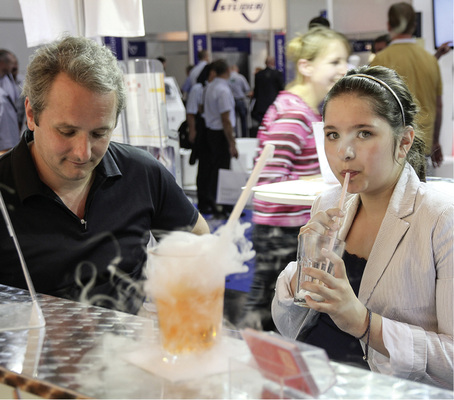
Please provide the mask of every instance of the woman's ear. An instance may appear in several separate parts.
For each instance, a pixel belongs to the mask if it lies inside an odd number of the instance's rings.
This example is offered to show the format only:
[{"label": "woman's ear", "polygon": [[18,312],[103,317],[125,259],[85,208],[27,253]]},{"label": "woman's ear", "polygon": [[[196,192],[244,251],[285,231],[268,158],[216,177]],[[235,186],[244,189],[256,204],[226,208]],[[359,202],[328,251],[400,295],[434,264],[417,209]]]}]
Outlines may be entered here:
[{"label": "woman's ear", "polygon": [[299,73],[303,76],[311,76],[313,72],[313,66],[311,62],[311,61],[304,59],[299,59],[297,62],[297,68]]},{"label": "woman's ear", "polygon": [[406,158],[407,155],[412,145],[414,140],[415,134],[414,130],[412,126],[405,126],[404,131],[400,140],[398,153],[398,157],[401,158]]}]

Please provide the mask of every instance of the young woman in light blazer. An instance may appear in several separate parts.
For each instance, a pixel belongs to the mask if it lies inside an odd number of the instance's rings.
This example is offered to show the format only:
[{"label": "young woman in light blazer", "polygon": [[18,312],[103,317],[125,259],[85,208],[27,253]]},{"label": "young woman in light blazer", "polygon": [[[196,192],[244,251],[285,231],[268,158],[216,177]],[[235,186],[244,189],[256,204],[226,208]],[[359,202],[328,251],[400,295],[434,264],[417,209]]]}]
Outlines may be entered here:
[{"label": "young woman in light blazer", "polygon": [[[347,243],[343,258],[327,251],[326,256],[334,263],[334,275],[308,267],[304,272],[321,281],[324,285],[306,282],[302,288],[322,296],[325,300],[319,303],[306,296],[308,309],[293,304],[293,295],[296,284],[296,262],[290,263],[278,278],[272,308],[273,321],[283,335],[325,348],[331,358],[344,362],[361,362],[373,371],[453,389],[453,234],[454,204],[452,198],[436,191],[423,182],[425,165],[423,144],[416,134],[415,118],[418,111],[410,93],[400,77],[392,70],[382,67],[363,67],[350,71],[328,93],[324,108],[325,151],[331,168],[341,184],[349,171],[350,177],[344,211],[337,208],[341,192],[340,186],[321,194],[313,205],[309,222],[301,228],[300,233],[336,234]],[[343,218],[341,223],[335,221],[335,217]]]}]

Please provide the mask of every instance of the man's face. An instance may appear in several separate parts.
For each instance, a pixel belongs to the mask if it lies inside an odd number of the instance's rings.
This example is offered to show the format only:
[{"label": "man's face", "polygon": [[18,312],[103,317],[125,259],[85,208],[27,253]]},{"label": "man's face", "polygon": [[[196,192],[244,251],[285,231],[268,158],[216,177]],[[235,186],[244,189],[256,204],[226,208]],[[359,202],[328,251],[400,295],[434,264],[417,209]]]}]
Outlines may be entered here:
[{"label": "man's face", "polygon": [[112,92],[105,94],[101,94],[93,92],[71,80],[66,74],[60,73],[55,79],[47,96],[46,106],[39,116],[39,122],[35,120],[28,98],[26,100],[27,123],[30,130],[34,131],[34,141],[31,146],[31,150],[34,161],[41,179],[54,190],[88,181],[107,150],[111,135],[116,123],[116,94]]}]

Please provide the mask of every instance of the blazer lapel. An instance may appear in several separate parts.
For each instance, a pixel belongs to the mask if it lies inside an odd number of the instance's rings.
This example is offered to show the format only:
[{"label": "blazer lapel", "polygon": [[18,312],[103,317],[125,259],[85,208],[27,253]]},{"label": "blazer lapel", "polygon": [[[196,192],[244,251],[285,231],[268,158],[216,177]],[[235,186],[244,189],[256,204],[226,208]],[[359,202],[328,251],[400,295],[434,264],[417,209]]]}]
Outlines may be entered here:
[{"label": "blazer lapel", "polygon": [[387,268],[399,244],[410,226],[410,223],[403,219],[413,213],[417,190],[419,184],[419,180],[411,168],[407,165],[404,169],[391,198],[388,207],[367,263],[361,283],[358,298],[366,305],[367,305],[376,287]]}]

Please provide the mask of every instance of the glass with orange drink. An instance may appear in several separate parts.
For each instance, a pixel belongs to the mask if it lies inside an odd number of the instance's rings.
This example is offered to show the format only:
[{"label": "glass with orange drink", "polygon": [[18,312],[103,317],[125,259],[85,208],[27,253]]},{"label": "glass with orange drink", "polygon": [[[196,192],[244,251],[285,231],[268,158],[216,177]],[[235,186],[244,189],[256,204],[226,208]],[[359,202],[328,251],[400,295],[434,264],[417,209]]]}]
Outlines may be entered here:
[{"label": "glass with orange drink", "polygon": [[212,235],[203,235],[203,237],[189,236],[190,239],[198,242],[191,245],[180,234],[171,244],[167,243],[160,244],[149,252],[149,279],[145,287],[150,294],[156,306],[162,346],[164,350],[172,355],[180,355],[208,349],[212,347],[220,336],[222,327],[225,280],[225,274],[216,261],[216,256],[219,238]]}]

